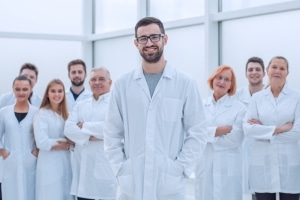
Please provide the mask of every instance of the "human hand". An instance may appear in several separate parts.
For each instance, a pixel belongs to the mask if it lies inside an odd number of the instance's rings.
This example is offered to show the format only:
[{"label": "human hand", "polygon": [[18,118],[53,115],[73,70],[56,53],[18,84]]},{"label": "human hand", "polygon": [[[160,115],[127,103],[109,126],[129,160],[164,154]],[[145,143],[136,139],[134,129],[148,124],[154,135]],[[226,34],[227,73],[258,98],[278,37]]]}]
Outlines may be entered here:
[{"label": "human hand", "polygon": [[277,126],[275,129],[274,134],[278,134],[283,133],[289,131],[293,128],[293,124],[292,122],[288,122],[280,126]]},{"label": "human hand", "polygon": [[81,130],[83,126],[83,124],[85,122],[78,122],[77,125]]},{"label": "human hand", "polygon": [[219,126],[219,128],[218,126],[216,130],[215,137],[216,137],[220,136],[225,135],[231,132],[232,128],[232,126]]},{"label": "human hand", "polygon": [[32,151],[32,154],[36,157],[38,157],[39,149],[36,148],[36,149]]},{"label": "human hand", "polygon": [[89,141],[102,141],[104,139],[100,139],[94,136],[90,136]]},{"label": "human hand", "polygon": [[262,125],[262,123],[257,119],[251,118],[253,119],[248,120],[248,123],[252,124],[250,125],[257,124]]}]

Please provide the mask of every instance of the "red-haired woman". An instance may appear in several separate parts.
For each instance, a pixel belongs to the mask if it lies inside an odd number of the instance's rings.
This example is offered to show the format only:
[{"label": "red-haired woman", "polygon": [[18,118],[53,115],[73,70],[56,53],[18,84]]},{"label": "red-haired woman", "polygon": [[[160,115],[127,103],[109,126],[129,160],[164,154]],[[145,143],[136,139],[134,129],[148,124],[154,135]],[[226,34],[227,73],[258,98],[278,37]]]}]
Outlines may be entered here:
[{"label": "red-haired woman", "polygon": [[245,111],[244,105],[238,101],[233,96],[236,90],[236,79],[232,68],[228,66],[222,65],[217,68],[209,78],[208,81],[209,87],[213,90],[213,94],[203,102],[208,128],[208,142],[204,154],[198,162],[196,172],[195,195],[197,200],[217,200],[221,199],[240,200],[242,199],[242,158],[241,145],[243,141],[243,135],[242,122]]}]

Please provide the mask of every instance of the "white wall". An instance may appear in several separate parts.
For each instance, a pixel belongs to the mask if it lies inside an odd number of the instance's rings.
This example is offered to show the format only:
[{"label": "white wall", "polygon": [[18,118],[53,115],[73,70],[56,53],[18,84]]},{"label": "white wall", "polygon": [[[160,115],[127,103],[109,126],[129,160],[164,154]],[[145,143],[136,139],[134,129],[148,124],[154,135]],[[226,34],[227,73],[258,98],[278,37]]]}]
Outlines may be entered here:
[{"label": "white wall", "polygon": [[199,26],[192,26],[174,29],[166,30],[166,34],[168,35],[168,43],[165,49],[165,57],[168,61],[170,63],[176,68],[181,70],[191,75],[196,81],[199,87],[200,92],[202,97],[205,97],[207,94],[207,90],[208,86],[206,83],[207,78],[206,78],[204,62],[204,28],[202,24],[202,26],[198,25]]},{"label": "white wall", "polygon": [[110,39],[104,40],[99,41],[95,42],[94,49],[95,53],[94,54],[94,65],[98,67],[99,66],[103,66],[109,69],[111,76],[112,80],[114,80],[124,73],[125,73],[137,67],[140,63],[138,51],[134,45],[134,35],[128,36]]},{"label": "white wall", "polygon": [[15,77],[18,76],[21,65],[27,62],[33,63],[37,66],[39,70],[39,74],[38,81],[34,89],[41,97],[44,93],[47,83],[54,78],[58,78],[62,80],[67,88],[71,85],[68,76],[67,65],[69,61],[74,59],[81,58],[82,53],[81,50],[81,42],[58,41],[44,40],[15,39],[0,38],[0,49],[1,61],[0,65],[1,75],[1,81],[0,94],[7,92],[12,90],[12,82]]},{"label": "white wall", "polygon": [[288,12],[266,15],[235,20],[227,21],[222,23],[222,63],[227,64],[233,67],[237,75],[238,86],[241,87],[248,84],[245,78],[245,64],[248,58],[253,56],[257,56],[263,59],[266,67],[272,57],[279,55],[286,57],[289,62],[289,69],[290,73],[287,78],[290,85],[296,88],[300,89],[299,73],[300,59],[299,55],[300,39],[300,27],[299,23],[300,15],[300,11],[292,11]]}]

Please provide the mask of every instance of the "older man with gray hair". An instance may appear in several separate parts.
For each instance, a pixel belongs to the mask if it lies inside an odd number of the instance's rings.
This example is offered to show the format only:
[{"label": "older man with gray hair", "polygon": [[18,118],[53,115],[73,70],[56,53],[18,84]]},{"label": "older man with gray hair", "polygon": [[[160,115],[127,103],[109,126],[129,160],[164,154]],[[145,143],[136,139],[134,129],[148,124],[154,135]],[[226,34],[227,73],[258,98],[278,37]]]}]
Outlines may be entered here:
[{"label": "older man with gray hair", "polygon": [[110,97],[110,89],[112,82],[109,71],[103,67],[98,68],[94,68],[91,70],[89,82],[90,88],[93,94],[90,98],[78,102],[74,107],[65,125],[65,136],[75,143],[74,155],[74,159],[72,164],[73,174],[71,190],[71,194],[77,196],[77,200],[88,200],[92,199],[111,200],[116,198],[116,182],[111,167],[104,154],[103,139],[103,126],[105,117],[108,109],[108,105]]}]

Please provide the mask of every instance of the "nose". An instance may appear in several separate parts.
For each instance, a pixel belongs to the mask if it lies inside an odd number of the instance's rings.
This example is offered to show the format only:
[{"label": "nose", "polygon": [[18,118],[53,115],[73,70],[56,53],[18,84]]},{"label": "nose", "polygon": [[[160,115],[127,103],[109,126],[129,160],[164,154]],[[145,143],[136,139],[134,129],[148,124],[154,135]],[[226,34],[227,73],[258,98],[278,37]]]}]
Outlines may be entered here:
[{"label": "nose", "polygon": [[147,41],[145,45],[147,46],[151,46],[153,43],[150,38],[149,36],[147,39]]}]

